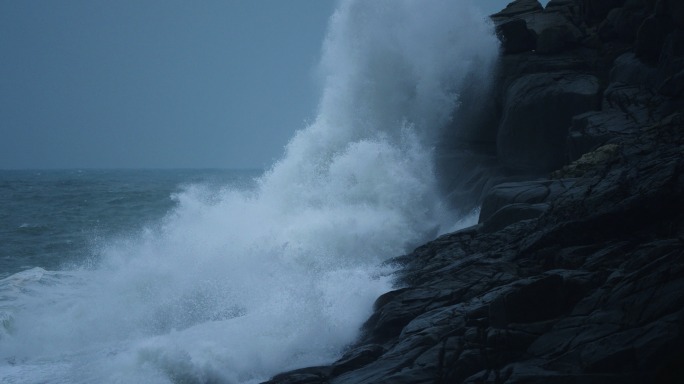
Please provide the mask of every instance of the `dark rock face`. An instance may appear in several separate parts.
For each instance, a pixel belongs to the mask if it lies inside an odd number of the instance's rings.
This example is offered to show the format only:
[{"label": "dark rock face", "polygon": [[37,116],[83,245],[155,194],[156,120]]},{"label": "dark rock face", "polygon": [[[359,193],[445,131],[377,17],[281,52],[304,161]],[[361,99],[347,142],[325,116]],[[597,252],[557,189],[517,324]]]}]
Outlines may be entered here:
[{"label": "dark rock face", "polygon": [[619,144],[613,154],[599,161],[577,181],[567,181],[564,191],[549,202],[549,208],[538,218],[514,223],[496,232],[483,232],[480,225],[441,237],[416,249],[413,253],[393,260],[403,266],[397,273],[398,282],[406,287],[381,297],[357,347],[327,370],[320,367],[277,376],[270,383],[634,383],[651,382],[656,375],[676,375],[678,367],[671,359],[684,354],[684,162],[684,114],[674,114],[652,128],[645,128]]},{"label": "dark rock face", "polygon": [[675,98],[680,96],[684,90],[684,71],[670,77],[665,80],[658,90],[658,93],[667,97]]},{"label": "dark rock face", "polygon": [[568,29],[570,33],[569,39],[573,41],[577,39],[581,36],[581,32],[568,20],[567,14],[556,12],[537,12],[520,15],[518,18],[526,20],[528,27],[534,30],[539,35],[549,28],[561,28]]},{"label": "dark rock face", "polygon": [[[454,118],[477,130],[455,127],[442,143],[449,143],[448,147],[439,151],[438,169],[444,182],[443,189],[452,205],[466,211],[481,203],[489,188],[501,182],[531,179],[580,159],[583,154],[632,134],[639,127],[653,123],[684,106],[681,95],[684,64],[684,33],[677,20],[682,19],[680,0],[552,0],[544,9],[535,1],[513,1],[504,11],[492,16],[502,42],[503,50],[490,103],[478,101],[477,105],[487,105],[487,109],[463,108],[470,114],[465,120],[459,111]],[[518,90],[526,74],[538,79],[548,78],[561,72],[573,73],[578,76],[594,76],[596,84],[595,105],[587,107],[576,101],[563,101],[562,96],[548,103],[561,117],[551,122],[535,121],[524,112],[515,113],[523,104],[508,104],[512,96],[533,98],[527,89]],[[459,176],[456,165],[439,166],[450,163],[445,159],[470,157],[488,158],[477,167],[480,177]],[[468,155],[455,155],[463,145],[474,141],[492,143],[481,151],[469,151]],[[556,95],[555,82],[549,81],[546,86],[540,84],[539,91]],[[532,151],[520,150],[528,142]],[[530,100],[527,106],[534,107],[540,103]],[[474,115],[482,116],[486,123],[480,123]],[[532,49],[531,32],[537,35]],[[498,161],[490,160],[493,152]],[[542,116],[530,110],[529,115]]]},{"label": "dark rock face", "polygon": [[684,66],[684,30],[676,30],[665,38],[665,41],[662,48],[659,64],[659,68],[665,77],[673,75],[679,72]]},{"label": "dark rock face", "polygon": [[604,93],[602,110],[574,116],[567,140],[567,161],[574,161],[578,159],[584,154],[610,142],[630,134],[640,127],[651,125],[655,124],[663,116],[665,99],[653,88],[652,84],[657,84],[660,73],[657,68],[645,64],[635,58],[634,54],[629,53],[621,56],[615,61],[615,65],[610,74],[611,83]]},{"label": "dark rock face", "polygon": [[624,4],[625,0],[584,0],[583,4],[585,8],[586,15],[590,18],[597,19],[602,19],[608,15],[609,11]]},{"label": "dark rock face", "polygon": [[523,19],[511,19],[502,23],[497,26],[497,33],[502,42],[502,47],[507,54],[523,52],[535,49],[537,37],[535,32],[527,28],[527,22]]},{"label": "dark rock face", "polygon": [[[684,383],[684,98],[684,0],[551,0],[544,10],[536,0],[517,0],[492,17],[504,47],[485,119],[472,118],[483,130],[452,134],[438,149],[437,166],[444,170],[445,192],[463,211],[482,204],[478,225],[442,236],[388,262],[396,266],[396,290],[380,296],[358,339],[341,359],[329,366],[305,368],[275,376],[269,383],[488,383],[492,384],[639,383]],[[538,36],[532,48],[531,34]]]},{"label": "dark rock face", "polygon": [[377,344],[368,344],[355,349],[347,353],[340,359],[334,363],[330,372],[330,376],[339,376],[343,374],[365,366],[375,361],[386,351],[385,348]]},{"label": "dark rock face", "polygon": [[513,16],[517,16],[528,13],[541,11],[545,8],[536,0],[519,0],[509,3],[505,9],[496,14],[492,15],[492,19],[503,18],[509,18]]},{"label": "dark rock face", "polygon": [[681,1],[675,0],[660,0],[658,5],[660,6],[658,10],[660,15],[667,13],[671,16],[673,20],[676,25],[680,30],[684,29],[684,5]]},{"label": "dark rock face", "polygon": [[596,110],[600,107],[599,85],[598,79],[591,75],[573,72],[560,72],[527,75],[516,80],[507,90],[504,116],[500,125],[497,140],[498,155],[501,162],[513,168],[537,171],[548,171],[556,169],[565,163],[565,148],[567,133],[573,116],[589,111]]},{"label": "dark rock face", "polygon": [[655,60],[659,57],[666,37],[674,29],[673,22],[670,17],[659,16],[654,14],[644,20],[637,32],[637,37],[635,45],[635,52],[638,56],[646,58],[646,59]]},{"label": "dark rock face", "polygon": [[611,83],[620,83],[637,86],[654,86],[658,81],[660,74],[658,68],[643,62],[637,58],[631,53],[627,53],[617,57],[610,72],[609,79]]},{"label": "dark rock face", "polygon": [[485,221],[497,211],[510,204],[536,204],[549,202],[555,199],[561,194],[567,191],[574,183],[575,179],[567,179],[563,180],[544,180],[504,183],[500,184],[490,190],[483,202],[479,218],[480,223]]},{"label": "dark rock face", "polygon": [[490,189],[500,183],[524,180],[528,177],[499,164],[495,150],[495,144],[478,145],[474,144],[465,144],[458,147],[440,151],[436,157],[437,166],[449,177],[442,180],[444,184],[443,188],[448,192],[447,199],[458,203],[457,207],[463,213],[467,213],[480,204]]},{"label": "dark rock face", "polygon": [[531,204],[525,203],[516,203],[506,205],[495,212],[485,220],[481,222],[483,227],[478,230],[482,233],[490,233],[498,231],[512,224],[525,220],[534,219],[540,216],[548,209],[549,205],[544,203]]},{"label": "dark rock face", "polygon": [[628,42],[633,42],[637,37],[639,28],[647,17],[649,15],[643,7],[630,7],[626,6],[631,2],[627,2],[625,7],[616,9],[610,12],[608,16],[612,24],[616,36],[621,39]]},{"label": "dark rock face", "polygon": [[537,52],[542,53],[557,53],[562,51],[565,46],[565,42],[566,30],[559,26],[558,27],[546,28],[539,36],[537,44]]}]

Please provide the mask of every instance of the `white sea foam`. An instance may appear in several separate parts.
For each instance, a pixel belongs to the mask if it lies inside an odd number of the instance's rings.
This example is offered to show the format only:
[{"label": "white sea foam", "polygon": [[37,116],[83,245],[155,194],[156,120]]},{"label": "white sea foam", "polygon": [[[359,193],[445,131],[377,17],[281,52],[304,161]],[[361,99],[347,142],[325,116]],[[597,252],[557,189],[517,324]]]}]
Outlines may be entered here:
[{"label": "white sea foam", "polygon": [[331,362],[358,334],[359,326],[366,320],[376,297],[392,288],[388,270],[377,267],[380,261],[409,252],[411,247],[453,226],[457,219],[446,214],[436,192],[430,143],[458,103],[458,88],[465,77],[485,72],[499,49],[489,27],[468,1],[380,0],[375,2],[344,0],[331,18],[319,71],[325,87],[316,120],[292,138],[282,159],[260,178],[254,191],[239,191],[227,187],[217,195],[195,185],[176,196],[180,206],[167,216],[159,229],[148,231],[137,237],[102,244],[97,269],[55,272],[33,269],[0,281],[0,317],[3,327],[0,337],[0,377],[7,383],[57,382],[166,383],[257,382],[283,370]]}]

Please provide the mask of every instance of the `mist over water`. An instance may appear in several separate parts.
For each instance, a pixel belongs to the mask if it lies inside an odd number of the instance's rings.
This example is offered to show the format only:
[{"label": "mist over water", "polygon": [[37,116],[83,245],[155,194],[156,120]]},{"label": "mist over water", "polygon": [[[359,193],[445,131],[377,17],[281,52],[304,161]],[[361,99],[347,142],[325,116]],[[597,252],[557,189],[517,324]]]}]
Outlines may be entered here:
[{"label": "mist over water", "polygon": [[359,327],[367,318],[377,296],[391,289],[390,269],[377,267],[381,261],[410,252],[415,246],[451,228],[459,218],[451,216],[440,203],[432,161],[431,145],[459,103],[458,90],[464,79],[479,75],[484,82],[499,49],[492,31],[468,1],[342,1],[330,22],[319,71],[324,90],[316,120],[291,138],[283,158],[257,180],[255,189],[225,188],[216,193],[196,184],[175,196],[179,206],[168,214],[158,229],[144,231],[137,236],[103,241],[90,262],[96,267],[56,272],[35,268],[0,281],[0,358],[0,375],[6,383],[71,382],[169,383],[260,382],[283,370],[332,362],[357,335]]}]

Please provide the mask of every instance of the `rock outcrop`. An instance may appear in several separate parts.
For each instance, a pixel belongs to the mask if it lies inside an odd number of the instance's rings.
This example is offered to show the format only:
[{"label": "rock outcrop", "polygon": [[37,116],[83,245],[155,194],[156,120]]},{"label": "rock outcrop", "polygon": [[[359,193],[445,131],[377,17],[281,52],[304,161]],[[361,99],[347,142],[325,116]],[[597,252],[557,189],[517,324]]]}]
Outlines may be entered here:
[{"label": "rock outcrop", "polygon": [[[271,383],[575,383],[649,383],[659,375],[678,375],[684,360],[684,154],[684,114],[674,114],[655,126],[640,129],[638,133],[617,145],[609,156],[602,156],[580,179],[501,185],[493,190],[487,201],[501,207],[482,224],[441,237],[416,249],[413,253],[389,261],[402,266],[396,274],[400,288],[377,299],[375,313],[364,326],[364,337],[331,367],[310,368],[276,376]],[[538,218],[520,217],[497,231],[487,230],[486,223],[508,206],[548,204]]]},{"label": "rock outcrop", "polygon": [[480,223],[487,220],[496,212],[502,208],[510,204],[538,204],[547,203],[554,200],[560,195],[568,190],[574,184],[575,179],[566,178],[562,180],[541,180],[507,183],[503,183],[496,186],[489,191],[482,205],[479,218]]},{"label": "rock outcrop", "polygon": [[396,266],[396,289],[378,298],[357,342],[337,361],[329,366],[306,368],[277,375],[268,383],[506,383],[679,383],[684,381],[684,0],[550,0],[545,9],[535,0],[517,0],[492,17],[502,42],[502,55],[488,118],[498,117],[495,137],[489,119],[483,136],[451,134],[438,150],[448,195],[464,207],[481,205],[480,222],[475,226],[439,237],[409,254],[387,261]]},{"label": "rock outcrop", "polygon": [[569,127],[575,115],[599,109],[600,105],[599,85],[597,77],[588,74],[562,71],[550,73],[540,73],[525,75],[514,81],[505,92],[504,115],[499,127],[497,141],[497,151],[500,161],[511,168],[538,171],[551,171],[565,164],[565,145]]}]

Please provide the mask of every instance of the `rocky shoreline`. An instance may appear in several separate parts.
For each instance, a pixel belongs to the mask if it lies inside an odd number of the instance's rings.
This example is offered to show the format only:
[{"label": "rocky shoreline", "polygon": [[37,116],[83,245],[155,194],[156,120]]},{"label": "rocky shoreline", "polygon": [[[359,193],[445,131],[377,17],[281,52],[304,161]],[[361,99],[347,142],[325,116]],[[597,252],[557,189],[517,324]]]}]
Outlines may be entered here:
[{"label": "rocky shoreline", "polygon": [[396,274],[399,289],[377,298],[373,314],[364,325],[361,338],[341,359],[329,366],[306,368],[277,375],[267,383],[680,383],[684,377],[684,0],[551,0],[544,9],[536,0],[517,0],[492,18],[502,43],[502,54],[490,102],[483,106],[468,129],[446,135],[440,144],[438,164],[447,175],[444,188],[452,200],[467,208],[482,205],[479,224],[441,237],[389,262],[400,266]]}]

